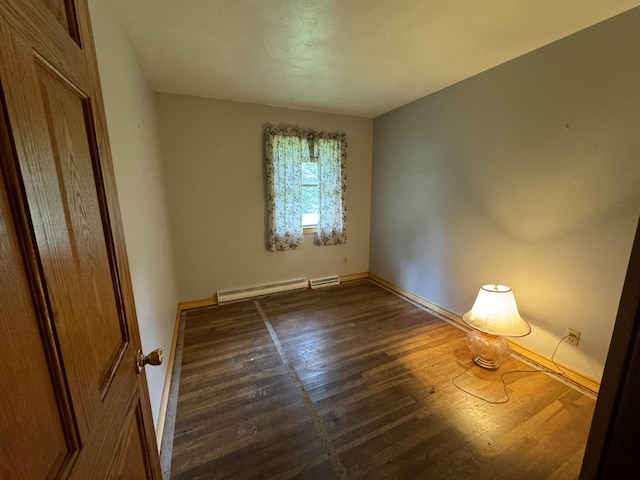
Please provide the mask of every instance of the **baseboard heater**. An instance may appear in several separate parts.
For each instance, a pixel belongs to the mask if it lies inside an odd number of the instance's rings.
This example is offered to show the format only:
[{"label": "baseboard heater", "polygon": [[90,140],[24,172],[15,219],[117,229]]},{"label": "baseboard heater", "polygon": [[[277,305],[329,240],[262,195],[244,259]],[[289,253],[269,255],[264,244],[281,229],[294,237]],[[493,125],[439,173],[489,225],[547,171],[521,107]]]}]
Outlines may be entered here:
[{"label": "baseboard heater", "polygon": [[305,289],[309,287],[309,281],[305,278],[301,278],[292,280],[291,280],[264,285],[234,290],[219,291],[217,294],[217,298],[218,304],[221,304],[275,293],[299,289]]},{"label": "baseboard heater", "polygon": [[340,284],[340,280],[339,276],[335,275],[333,276],[324,277],[310,280],[310,285],[311,289],[314,289],[326,287],[338,285]]}]

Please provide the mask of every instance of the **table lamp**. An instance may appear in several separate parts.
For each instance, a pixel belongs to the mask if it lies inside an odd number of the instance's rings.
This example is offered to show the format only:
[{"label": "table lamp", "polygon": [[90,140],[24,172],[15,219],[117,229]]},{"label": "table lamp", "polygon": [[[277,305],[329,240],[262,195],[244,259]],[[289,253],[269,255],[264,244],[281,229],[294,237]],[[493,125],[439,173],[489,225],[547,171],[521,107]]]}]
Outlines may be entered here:
[{"label": "table lamp", "polygon": [[466,341],[473,355],[472,359],[474,363],[484,368],[492,370],[498,369],[499,363],[507,359],[511,354],[511,348],[503,336],[519,337],[528,335],[531,331],[531,327],[519,314],[513,292],[510,287],[496,283],[482,286],[471,310],[463,315],[463,321],[473,329],[467,333]]}]

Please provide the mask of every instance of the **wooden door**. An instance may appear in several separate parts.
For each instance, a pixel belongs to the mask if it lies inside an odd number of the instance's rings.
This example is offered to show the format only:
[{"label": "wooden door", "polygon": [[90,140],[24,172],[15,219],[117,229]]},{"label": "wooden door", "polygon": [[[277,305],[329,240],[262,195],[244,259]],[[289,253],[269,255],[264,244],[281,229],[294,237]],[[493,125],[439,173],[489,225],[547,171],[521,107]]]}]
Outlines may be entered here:
[{"label": "wooden door", "polygon": [[636,478],[640,469],[640,416],[637,411],[640,402],[640,220],[637,227],[626,276],[599,394],[586,447],[580,480],[601,479]]},{"label": "wooden door", "polygon": [[82,480],[108,478],[139,479],[159,478],[159,465],[145,376],[136,373],[135,356],[140,344],[108,143],[86,0],[0,0],[0,253],[1,257],[0,304],[0,479],[78,478]]}]

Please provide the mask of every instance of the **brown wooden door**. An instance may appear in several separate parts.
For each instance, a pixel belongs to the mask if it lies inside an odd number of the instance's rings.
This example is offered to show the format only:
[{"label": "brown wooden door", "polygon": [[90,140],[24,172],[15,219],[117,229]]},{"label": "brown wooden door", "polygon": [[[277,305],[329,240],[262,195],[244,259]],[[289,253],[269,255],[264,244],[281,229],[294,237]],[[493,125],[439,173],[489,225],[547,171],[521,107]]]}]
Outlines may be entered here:
[{"label": "brown wooden door", "polygon": [[601,479],[636,478],[640,469],[640,416],[637,411],[640,402],[640,220],[637,227],[619,307],[596,406],[586,447],[580,480]]},{"label": "brown wooden door", "polygon": [[140,344],[105,125],[86,0],[0,0],[0,241],[1,269],[0,290],[0,479],[76,478],[81,479],[119,478],[144,479],[159,478],[159,464],[145,377],[136,373],[135,356]]}]

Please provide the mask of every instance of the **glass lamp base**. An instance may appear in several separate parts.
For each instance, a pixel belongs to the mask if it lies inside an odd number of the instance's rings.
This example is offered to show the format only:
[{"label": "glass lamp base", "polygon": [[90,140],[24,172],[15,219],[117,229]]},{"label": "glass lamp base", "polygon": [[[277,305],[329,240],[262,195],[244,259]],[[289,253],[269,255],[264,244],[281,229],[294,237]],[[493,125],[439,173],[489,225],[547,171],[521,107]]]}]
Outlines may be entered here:
[{"label": "glass lamp base", "polygon": [[499,368],[499,363],[507,359],[511,354],[511,349],[508,343],[503,337],[484,333],[476,330],[470,330],[466,337],[467,344],[473,355],[472,359],[474,363],[486,369],[494,370]]}]

